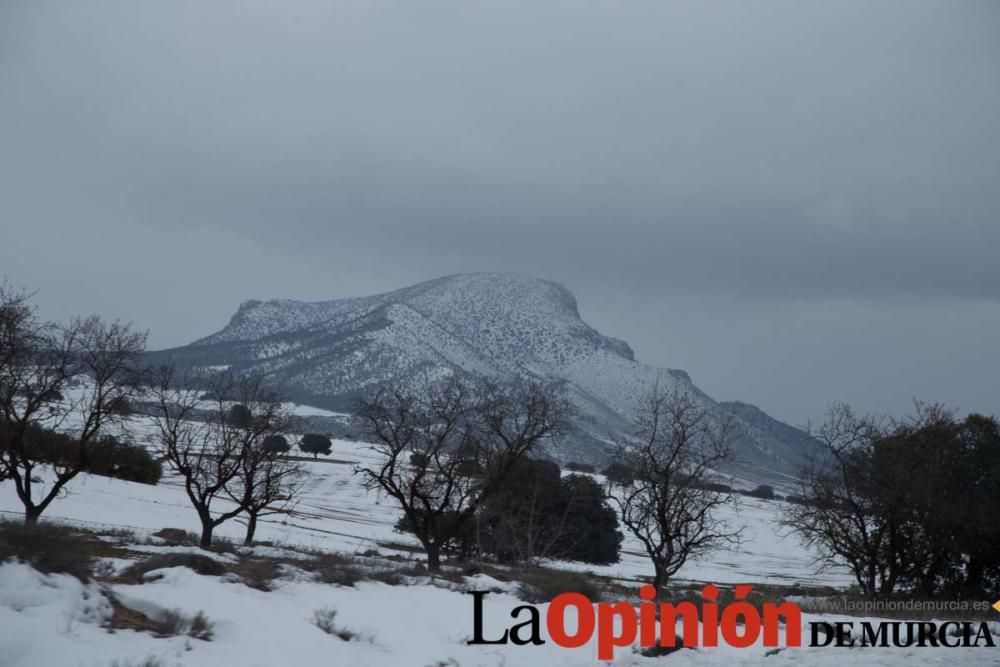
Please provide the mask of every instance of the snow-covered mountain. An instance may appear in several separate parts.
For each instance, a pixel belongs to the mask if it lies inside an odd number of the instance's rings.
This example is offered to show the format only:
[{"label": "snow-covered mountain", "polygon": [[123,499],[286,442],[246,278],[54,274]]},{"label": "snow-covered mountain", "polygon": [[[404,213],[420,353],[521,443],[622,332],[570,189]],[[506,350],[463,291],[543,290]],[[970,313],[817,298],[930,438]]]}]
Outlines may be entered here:
[{"label": "snow-covered mountain", "polygon": [[599,333],[581,320],[574,295],[561,284],[518,275],[493,273],[451,275],[380,295],[312,303],[289,300],[249,301],[242,304],[224,329],[187,346],[155,353],[179,363],[204,368],[227,366],[266,373],[292,400],[331,409],[348,410],[353,399],[392,381],[418,388],[452,374],[477,374],[505,382],[520,378],[535,378],[560,385],[575,408],[574,432],[552,453],[561,458],[601,462],[610,442],[632,432],[638,401],[655,385],[685,389],[699,396],[715,413],[734,415],[743,432],[739,445],[740,458],[757,472],[792,473],[801,462],[811,442],[798,430],[783,424],[785,432],[733,405],[717,403],[695,387],[685,371],[657,368],[636,361],[628,343]]}]

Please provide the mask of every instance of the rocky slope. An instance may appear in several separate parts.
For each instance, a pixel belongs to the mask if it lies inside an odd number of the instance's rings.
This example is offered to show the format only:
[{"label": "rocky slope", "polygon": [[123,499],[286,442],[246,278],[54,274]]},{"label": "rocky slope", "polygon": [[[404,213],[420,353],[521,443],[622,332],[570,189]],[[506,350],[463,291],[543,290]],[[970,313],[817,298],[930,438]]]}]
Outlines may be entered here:
[{"label": "rocky slope", "polygon": [[417,389],[451,374],[479,374],[504,382],[527,377],[553,382],[563,387],[576,410],[574,433],[551,452],[560,458],[601,462],[610,443],[632,431],[638,402],[656,383],[693,392],[717,415],[733,415],[742,431],[738,451],[745,467],[759,477],[793,472],[807,454],[812,442],[801,432],[768,417],[749,405],[717,403],[695,387],[684,371],[656,368],[636,361],[628,343],[599,333],[580,319],[574,295],[560,284],[517,275],[484,273],[448,276],[381,295],[310,303],[288,300],[244,302],[223,330],[183,347],[154,354],[185,365],[204,368],[227,366],[266,373],[295,401],[332,409],[347,410],[354,398],[393,380]]}]

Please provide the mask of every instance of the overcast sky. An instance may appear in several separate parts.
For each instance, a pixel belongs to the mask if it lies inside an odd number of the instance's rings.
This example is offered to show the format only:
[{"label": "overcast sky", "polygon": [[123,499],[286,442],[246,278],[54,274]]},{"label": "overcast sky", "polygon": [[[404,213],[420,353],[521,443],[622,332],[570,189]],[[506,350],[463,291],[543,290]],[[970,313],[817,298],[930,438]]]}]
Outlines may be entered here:
[{"label": "overcast sky", "polygon": [[376,293],[449,273],[489,270],[514,271],[560,281],[576,293],[583,317],[601,331],[629,341],[641,361],[688,370],[697,384],[718,399],[745,399],[794,424],[820,417],[830,401],[850,401],[863,410],[905,413],[913,397],[943,401],[965,410],[1000,411],[1000,2],[949,0],[938,2],[541,2],[54,2],[1,0],[0,22],[0,275],[38,291],[37,303],[47,317],[96,312],[149,328],[154,348],[183,344],[221,328],[243,299],[283,297],[316,300]]}]

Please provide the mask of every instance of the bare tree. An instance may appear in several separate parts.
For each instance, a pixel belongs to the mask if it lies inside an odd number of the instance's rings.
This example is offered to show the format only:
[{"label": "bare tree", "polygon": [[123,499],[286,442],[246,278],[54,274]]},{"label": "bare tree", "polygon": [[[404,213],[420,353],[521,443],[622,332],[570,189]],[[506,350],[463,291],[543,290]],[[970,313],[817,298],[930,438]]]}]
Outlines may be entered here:
[{"label": "bare tree", "polygon": [[[138,390],[135,374],[135,362],[145,346],[146,334],[132,331],[128,324],[106,323],[97,317],[77,318],[63,326],[41,321],[30,303],[29,295],[3,284],[0,288],[0,472],[14,482],[17,495],[24,507],[26,523],[34,524],[48,506],[65,491],[66,485],[86,468],[89,453],[101,436],[114,427],[121,433],[127,426],[127,406]],[[46,432],[58,431],[70,437],[71,446],[48,452],[43,442]],[[52,473],[47,481],[38,481],[38,468],[46,468]]]},{"label": "bare tree", "polygon": [[654,568],[654,587],[659,591],[689,559],[719,547],[738,544],[742,529],[733,527],[718,516],[718,508],[736,502],[734,496],[710,489],[718,466],[732,459],[733,425],[723,417],[712,414],[691,394],[679,391],[664,392],[657,386],[645,400],[641,415],[637,442],[620,447],[619,459],[633,473],[633,479],[618,479],[608,482],[608,496],[618,507],[623,524],[642,544]]},{"label": "bare tree", "polygon": [[305,479],[305,472],[297,462],[288,458],[280,451],[270,446],[269,435],[252,444],[244,454],[236,476],[226,488],[228,496],[243,509],[246,516],[246,531],[244,545],[252,546],[259,518],[277,514],[289,514],[293,511]]},{"label": "bare tree", "polygon": [[856,415],[848,405],[838,404],[831,407],[826,422],[812,434],[823,446],[823,452],[803,471],[800,492],[803,502],[789,505],[783,522],[802,536],[807,544],[818,547],[821,553],[820,562],[824,565],[847,564],[864,594],[869,597],[891,595],[902,570],[898,525],[881,505],[884,494],[880,492],[875,446],[886,437],[888,421],[874,417]]},{"label": "bare tree", "polygon": [[560,401],[544,388],[534,385],[514,391],[504,391],[492,384],[482,383],[472,390],[454,379],[432,388],[421,398],[397,389],[384,389],[357,404],[357,413],[365,422],[374,442],[372,449],[380,455],[378,464],[358,467],[356,471],[369,489],[380,489],[399,504],[409,525],[426,552],[430,570],[440,570],[440,548],[466,525],[485,498],[498,490],[514,464],[541,442],[555,434],[561,424],[563,412]]},{"label": "bare tree", "polygon": [[[234,495],[233,491],[250,458],[263,444],[264,439],[287,429],[289,418],[278,396],[266,388],[259,376],[239,376],[228,370],[205,381],[190,377],[177,378],[173,368],[168,367],[160,370],[151,391],[154,401],[153,420],[156,425],[160,453],[173,470],[182,477],[185,491],[201,522],[201,548],[210,548],[215,528],[247,510],[242,501],[261,498],[256,476],[251,492]],[[220,511],[212,506],[219,497],[238,500]],[[239,418],[234,418],[233,405],[242,405],[247,411],[238,410]]]},{"label": "bare tree", "polygon": [[564,400],[557,396],[555,389],[538,383],[530,383],[506,389],[491,381],[481,381],[476,388],[473,427],[477,446],[474,453],[477,463],[484,474],[479,500],[498,492],[514,464],[535,449],[541,443],[554,437],[563,431],[568,408]]}]

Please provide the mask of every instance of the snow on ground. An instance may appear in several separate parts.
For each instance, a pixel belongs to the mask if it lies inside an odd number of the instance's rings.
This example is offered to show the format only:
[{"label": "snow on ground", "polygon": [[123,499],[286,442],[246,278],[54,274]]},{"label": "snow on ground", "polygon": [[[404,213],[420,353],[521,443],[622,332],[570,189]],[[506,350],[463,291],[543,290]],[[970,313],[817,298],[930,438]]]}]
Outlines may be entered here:
[{"label": "snow on ground", "polygon": [[[0,564],[0,665],[104,667],[135,664],[149,657],[159,658],[163,666],[181,665],[193,667],[367,666],[406,665],[429,667],[437,665],[597,665],[595,640],[575,649],[560,648],[551,642],[538,646],[470,646],[472,599],[461,592],[431,585],[392,586],[364,581],[352,589],[304,581],[281,581],[275,591],[263,592],[216,577],[201,576],[182,566],[158,571],[163,577],[142,585],[111,585],[114,595],[149,614],[175,609],[190,617],[202,611],[214,624],[212,641],[181,637],[156,638],[130,630],[105,631],[100,623],[110,613],[94,589],[66,575],[42,575],[20,563]],[[768,657],[766,648],[759,645],[744,649],[721,648],[684,650],[663,658],[645,658],[624,647],[616,652],[615,665],[813,665],[837,667],[847,664],[899,665],[996,664],[997,651],[983,648],[938,649],[934,648],[790,648]],[[499,591],[486,596],[484,603],[484,637],[497,637],[508,627],[511,611],[523,602]],[[335,629],[353,634],[348,641],[320,630],[313,621],[317,612],[334,612]],[[479,589],[487,583],[480,578],[469,584]],[[804,615],[803,622],[818,618]]]},{"label": "snow on ground", "polygon": [[[368,444],[335,439],[332,454],[315,461],[303,461],[310,475],[293,517],[266,517],[258,528],[257,539],[328,550],[362,552],[388,542],[417,545],[413,538],[396,533],[393,528],[401,513],[390,498],[363,489],[353,472],[357,464],[375,462]],[[804,547],[798,538],[780,527],[778,520],[786,504],[740,496],[738,511],[725,507],[720,515],[735,526],[746,526],[740,549],[714,553],[686,565],[676,578],[695,582],[797,584],[848,586],[853,580],[844,568],[817,572],[815,553]],[[165,527],[179,527],[196,533],[199,523],[176,479],[165,473],[163,481],[155,487],[82,474],[69,487],[72,498],[56,500],[44,516],[88,524],[119,526],[150,533]],[[591,571],[628,580],[652,574],[638,541],[626,534],[620,563],[602,567],[583,564],[559,564],[566,568]],[[130,420],[129,428],[135,441],[150,446],[156,428],[149,418],[137,417]],[[0,513],[20,513],[20,505],[11,486],[0,484]],[[230,521],[216,530],[217,535],[237,539],[242,536],[242,526]],[[339,414],[289,402],[288,407],[300,415]]]},{"label": "snow on ground", "polygon": [[[42,575],[22,563],[0,564],[0,667],[56,666],[103,667],[137,664],[146,657],[160,657],[162,665],[256,667],[362,665],[596,665],[594,642],[577,649],[563,649],[550,642],[542,646],[467,646],[472,630],[472,598],[451,586],[429,582],[401,587],[366,581],[349,588],[315,582],[304,576],[278,580],[276,590],[263,593],[231,579],[199,575],[184,567],[159,570],[160,576],[140,585],[112,584],[108,590],[129,606],[154,615],[176,609],[190,616],[202,610],[215,625],[215,636],[210,643],[188,637],[157,638],[147,633],[120,629],[111,634],[101,626],[110,611],[96,584],[85,585],[66,575]],[[256,547],[260,555],[289,555],[280,545],[353,553],[376,549],[383,554],[406,554],[415,540],[392,529],[400,514],[391,500],[360,487],[353,467],[373,456],[364,443],[335,441],[332,456],[303,463],[311,475],[293,517],[269,517],[258,528],[257,540],[276,542],[278,547]],[[815,574],[813,556],[794,536],[785,536],[775,521],[783,503],[744,498],[730,520],[748,525],[741,550],[720,552],[687,565],[677,578],[697,582],[847,585],[851,580],[844,570]],[[168,476],[157,487],[86,475],[79,476],[45,514],[45,519],[96,528],[124,528],[135,532],[140,541],[164,527],[198,530],[198,521],[176,479]],[[768,657],[763,646],[740,650],[725,648],[681,651],[663,659],[645,658],[623,648],[616,652],[615,665],[715,665],[868,664],[1000,664],[991,649],[789,649]],[[514,585],[479,575],[465,579],[466,588],[494,590],[485,601],[487,637],[499,634],[512,623],[509,612],[520,603]],[[616,577],[638,585],[634,578],[652,574],[635,540],[626,539],[621,563],[602,567],[565,563],[551,565]],[[321,631],[313,622],[316,611],[336,610],[335,624],[357,635],[349,642]],[[0,517],[18,519],[21,509],[10,482],[0,484]],[[128,548],[149,553],[191,550],[184,547],[160,546],[153,541]],[[241,540],[243,526],[229,521],[215,535]],[[137,423],[138,430],[149,433],[149,425]],[[115,572],[125,564],[114,559]],[[804,621],[830,617],[804,616]]]},{"label": "snow on ground", "polygon": [[[372,461],[373,454],[365,443],[335,440],[332,456],[303,462],[310,474],[293,517],[265,517],[258,528],[257,539],[325,550],[361,552],[371,549],[387,550],[386,543],[416,546],[414,538],[395,532],[394,526],[401,513],[390,498],[363,489],[353,471],[358,463]],[[845,586],[852,582],[844,569],[816,573],[814,555],[776,523],[784,503],[741,497],[738,512],[728,511],[727,519],[737,525],[747,525],[743,543],[738,551],[721,551],[684,566],[677,579],[701,582],[795,584]],[[83,474],[70,484],[71,497],[56,500],[44,516],[85,526],[123,527],[147,534],[168,526],[197,532],[199,523],[176,479],[167,474],[157,487]],[[575,563],[558,564],[569,569],[584,570],[628,580],[652,574],[639,542],[626,535],[620,563],[606,567]],[[0,515],[20,515],[20,504],[10,483],[0,485]],[[216,535],[240,540],[244,527],[230,521],[216,529]],[[219,499],[220,509],[227,503]]]},{"label": "snow on ground", "polygon": [[333,411],[325,409],[307,405],[292,403],[282,403],[283,407],[290,410],[299,416],[306,417],[310,416],[333,417],[346,420],[351,418],[351,414]]}]

